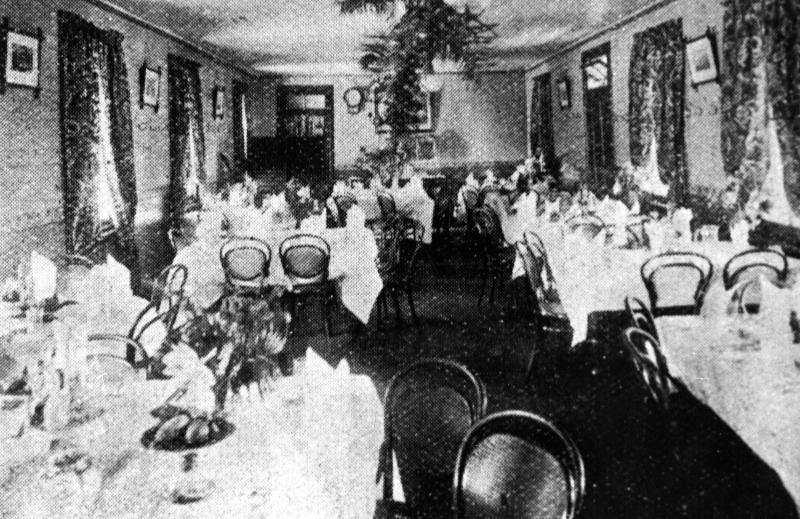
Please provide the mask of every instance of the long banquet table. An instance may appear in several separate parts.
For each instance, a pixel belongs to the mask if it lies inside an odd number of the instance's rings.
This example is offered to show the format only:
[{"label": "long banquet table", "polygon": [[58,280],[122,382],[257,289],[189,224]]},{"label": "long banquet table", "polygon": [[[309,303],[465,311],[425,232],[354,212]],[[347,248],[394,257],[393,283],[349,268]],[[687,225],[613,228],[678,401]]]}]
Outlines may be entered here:
[{"label": "long banquet table", "polygon": [[[383,285],[375,261],[378,251],[373,234],[367,229],[336,228],[321,230],[317,233],[327,241],[331,248],[330,277],[340,281],[342,302],[360,321],[366,322]],[[172,263],[186,265],[189,273],[186,287],[187,297],[203,306],[210,306],[224,294],[225,278],[224,271],[220,262],[219,251],[225,239],[218,237],[202,238],[178,251]],[[286,286],[289,282],[283,270],[278,253],[281,242],[298,231],[264,227],[249,234],[265,241],[273,251],[268,284]]]},{"label": "long banquet table", "polygon": [[671,374],[683,382],[693,395],[712,409],[768,464],[775,470],[800,509],[800,345],[793,343],[786,310],[784,323],[765,323],[751,317],[744,321],[730,318],[694,316],[662,317],[656,320],[661,343]]},{"label": "long banquet table", "polygon": [[[219,518],[281,518],[294,517],[359,519],[372,516],[377,489],[374,476],[383,435],[382,407],[375,388],[365,375],[351,375],[348,368],[310,370],[307,360],[305,372],[277,380],[265,399],[230,397],[226,408],[228,419],[235,427],[231,435],[214,445],[196,449],[196,468],[189,476],[181,472],[185,452],[164,452],[145,448],[141,441],[142,434],[157,422],[149,413],[173,394],[179,382],[175,380],[146,381],[132,374],[120,385],[107,385],[96,377],[80,389],[81,418],[53,428],[28,428],[20,435],[4,430],[0,436],[0,517],[7,518]],[[20,359],[41,354],[53,339],[46,324],[35,336],[18,336],[6,344],[9,354]],[[176,504],[173,492],[186,479],[213,480],[211,495],[193,504]],[[66,470],[57,470],[56,456],[76,456],[85,461],[68,464]]]}]

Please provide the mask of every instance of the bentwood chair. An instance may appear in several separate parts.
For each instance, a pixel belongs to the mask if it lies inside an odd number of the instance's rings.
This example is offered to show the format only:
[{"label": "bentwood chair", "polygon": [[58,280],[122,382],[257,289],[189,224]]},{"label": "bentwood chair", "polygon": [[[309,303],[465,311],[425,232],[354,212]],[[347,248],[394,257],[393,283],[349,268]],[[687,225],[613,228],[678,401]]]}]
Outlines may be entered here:
[{"label": "bentwood chair", "polygon": [[639,298],[633,298],[626,296],[624,301],[625,309],[629,322],[629,326],[638,328],[646,332],[658,341],[659,339],[657,328],[654,317],[649,307]]},{"label": "bentwood chair", "polygon": [[571,439],[554,425],[540,416],[521,411],[506,411],[487,416],[472,427],[461,445],[458,456],[454,481],[453,502],[454,518],[461,519],[506,518],[511,519],[549,518],[573,519],[579,511],[585,490],[585,471],[582,456]]},{"label": "bentwood chair", "polygon": [[405,294],[411,316],[415,324],[419,323],[413,297],[416,265],[424,237],[424,226],[416,220],[405,218],[395,218],[375,230],[377,244],[379,249],[378,266],[384,285],[378,305],[378,315],[379,323],[387,306],[386,299],[387,295],[392,297],[398,322],[402,322],[402,315],[399,302],[399,294]]},{"label": "bentwood chair", "polygon": [[606,223],[599,217],[593,214],[586,214],[576,215],[566,221],[565,225],[569,233],[573,234],[580,233],[588,240],[594,239],[597,235],[606,230]]},{"label": "bentwood chair", "polygon": [[[148,354],[142,343],[142,338],[145,332],[160,321],[164,326],[167,339],[172,335],[176,320],[184,298],[184,292],[188,271],[184,265],[176,264],[165,268],[156,278],[150,301],[145,308],[140,311],[127,334],[105,333],[93,334],[89,336],[89,343],[95,343],[88,357],[109,357],[123,360],[135,369],[144,369],[149,375],[150,361]],[[118,353],[120,345],[126,347],[124,356]]]},{"label": "bentwood chair", "polygon": [[397,206],[394,197],[388,191],[379,191],[377,194],[377,200],[382,219],[388,220],[397,215]]},{"label": "bentwood chair", "polygon": [[498,286],[502,286],[504,281],[509,275],[514,258],[513,247],[509,246],[504,239],[499,219],[495,212],[485,206],[475,210],[475,230],[480,246],[479,254],[482,262],[481,285],[478,302],[480,308],[486,288],[486,284],[490,281],[489,298],[489,305],[493,304],[495,292]]},{"label": "bentwood chair", "polygon": [[754,279],[759,275],[763,275],[774,284],[780,285],[786,282],[789,273],[787,256],[782,252],[772,249],[752,249],[735,254],[724,266],[722,276],[725,289],[729,290],[740,282]]},{"label": "bentwood chair", "polygon": [[262,294],[267,290],[272,253],[271,249],[267,243],[255,238],[232,238],[223,244],[220,249],[220,261],[225,274],[226,283],[230,291],[241,294],[258,295]]},{"label": "bentwood chair", "polygon": [[330,336],[330,328],[328,320],[328,305],[336,299],[335,285],[329,283],[329,267],[331,255],[329,244],[320,236],[313,234],[296,234],[285,239],[279,247],[279,254],[283,269],[289,283],[286,292],[292,321],[296,323],[297,302],[303,303],[314,298],[320,299],[322,303],[322,314],[326,336]]},{"label": "bentwood chair", "polygon": [[332,196],[337,213],[336,218],[339,226],[346,226],[346,217],[350,208],[357,203],[355,197],[349,193],[345,193]]},{"label": "bentwood chair", "polygon": [[656,317],[668,315],[695,315],[699,314],[713,274],[713,265],[708,258],[700,254],[688,252],[668,252],[659,254],[650,258],[641,266],[640,274],[649,296],[652,313]]},{"label": "bentwood chair", "polygon": [[393,494],[393,457],[397,457],[398,469],[410,516],[441,519],[450,515],[453,476],[460,445],[471,426],[484,416],[487,403],[486,391],[481,381],[464,366],[449,360],[428,359],[416,362],[398,372],[392,379],[386,391],[385,404],[385,437],[381,450],[379,474],[383,479],[383,496],[385,501],[391,501]]},{"label": "bentwood chair", "polygon": [[643,329],[636,327],[631,327],[624,330],[622,339],[625,350],[636,371],[638,380],[647,392],[649,400],[660,408],[668,409],[670,397],[679,390],[669,372],[666,359],[661,351],[659,341],[652,335]]}]

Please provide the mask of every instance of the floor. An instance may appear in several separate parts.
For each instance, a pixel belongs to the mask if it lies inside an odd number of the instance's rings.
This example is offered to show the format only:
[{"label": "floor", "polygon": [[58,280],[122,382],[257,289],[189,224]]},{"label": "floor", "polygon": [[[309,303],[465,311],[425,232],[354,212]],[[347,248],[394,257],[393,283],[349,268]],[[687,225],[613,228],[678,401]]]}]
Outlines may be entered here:
[{"label": "floor", "polygon": [[[488,391],[490,412],[508,409],[525,409],[541,415],[558,425],[574,439],[586,463],[588,487],[580,518],[635,518],[798,517],[797,509],[776,474],[747,447],[715,414],[685,391],[679,394],[668,414],[649,406],[642,388],[638,385],[631,367],[609,341],[562,359],[558,366],[540,365],[536,375],[527,380],[523,372],[537,332],[524,284],[511,282],[492,305],[477,306],[480,279],[476,261],[468,254],[425,249],[419,272],[416,296],[420,326],[407,322],[397,324],[392,313],[379,324],[374,313],[366,327],[356,324],[343,310],[333,311],[333,337],[326,339],[314,308],[296,319],[297,330],[291,346],[296,352],[312,347],[333,364],[346,357],[354,371],[369,374],[381,395],[397,369],[422,357],[450,358],[466,365],[484,381]],[[448,250],[466,250],[457,244]]]}]

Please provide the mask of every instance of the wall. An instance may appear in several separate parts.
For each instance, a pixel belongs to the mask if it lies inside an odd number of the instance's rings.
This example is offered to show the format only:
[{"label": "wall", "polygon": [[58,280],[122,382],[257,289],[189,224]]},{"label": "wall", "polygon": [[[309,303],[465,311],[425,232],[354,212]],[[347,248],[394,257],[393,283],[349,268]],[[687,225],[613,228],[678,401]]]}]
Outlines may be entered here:
[{"label": "wall", "polygon": [[[158,257],[145,254],[142,259],[146,266],[164,261],[161,222],[169,179],[169,150],[167,84],[167,53],[180,54],[201,63],[201,81],[203,93],[207,170],[210,183],[215,179],[218,153],[232,154],[231,82],[242,75],[229,67],[214,62],[183,44],[85,2],[77,0],[2,0],[2,16],[8,16],[11,26],[28,31],[41,27],[45,35],[41,55],[41,97],[35,100],[30,90],[11,88],[0,99],[0,185],[5,199],[0,212],[0,275],[6,276],[34,248],[55,258],[64,252],[64,242],[59,111],[58,30],[57,13],[60,8],[76,13],[104,29],[113,29],[122,33],[131,91],[135,168],[139,201],[137,216],[137,241],[141,252],[159,251]],[[157,113],[151,108],[139,109],[139,69],[146,58],[149,67],[162,67],[161,106]],[[215,84],[226,87],[227,105],[224,119],[214,120],[211,116],[211,92]]]},{"label": "wall", "polygon": [[[524,72],[494,72],[479,74],[474,81],[468,81],[456,74],[443,74],[444,87],[433,103],[435,127],[434,132],[437,144],[437,159],[427,165],[431,167],[461,165],[471,163],[518,161],[525,157],[526,149]],[[253,137],[274,136],[276,130],[275,93],[278,84],[307,85],[334,85],[334,151],[336,168],[340,170],[351,167],[359,155],[361,146],[369,148],[379,146],[384,137],[376,132],[372,119],[372,105],[368,103],[359,114],[349,114],[342,98],[344,91],[353,86],[367,87],[371,81],[370,75],[333,75],[329,76],[292,76],[280,78],[265,78],[252,90],[251,107],[251,133]]]},{"label": "wall", "polygon": [[[716,29],[719,36],[722,29],[723,9],[719,0],[677,0],[612,31],[601,35],[564,54],[558,56],[530,70],[526,75],[527,104],[530,110],[530,97],[533,78],[549,70],[552,76],[554,137],[556,154],[563,155],[565,161],[580,169],[587,169],[586,148],[586,133],[581,70],[581,53],[607,42],[611,44],[612,96],[615,115],[614,130],[616,162],[621,165],[629,160],[628,107],[628,69],[634,34],[671,19],[682,18],[685,37],[689,39],[703,35],[709,26]],[[689,176],[692,186],[721,185],[725,181],[722,166],[720,135],[720,86],[716,83],[708,83],[695,88],[691,84],[687,67],[686,104],[686,137]],[[567,76],[572,84],[572,107],[563,111],[558,104],[556,82]]]}]

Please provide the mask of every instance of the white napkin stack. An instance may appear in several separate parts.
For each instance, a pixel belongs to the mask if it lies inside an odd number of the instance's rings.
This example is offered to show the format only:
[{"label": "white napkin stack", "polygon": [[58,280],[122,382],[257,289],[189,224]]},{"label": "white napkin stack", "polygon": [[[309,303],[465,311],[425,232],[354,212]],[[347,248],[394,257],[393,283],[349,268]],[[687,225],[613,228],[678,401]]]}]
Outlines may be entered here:
[{"label": "white napkin stack", "polygon": [[749,246],[749,225],[747,221],[743,219],[741,219],[730,228],[730,232],[731,240],[738,248],[745,249]]},{"label": "white napkin stack", "polygon": [[51,260],[35,251],[31,252],[29,281],[29,288],[34,301],[37,305],[54,296],[56,292],[57,274],[57,269],[55,265]]}]

